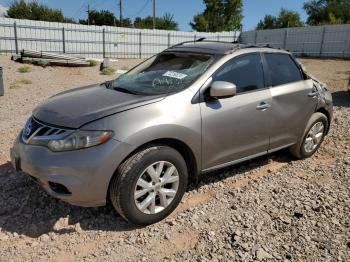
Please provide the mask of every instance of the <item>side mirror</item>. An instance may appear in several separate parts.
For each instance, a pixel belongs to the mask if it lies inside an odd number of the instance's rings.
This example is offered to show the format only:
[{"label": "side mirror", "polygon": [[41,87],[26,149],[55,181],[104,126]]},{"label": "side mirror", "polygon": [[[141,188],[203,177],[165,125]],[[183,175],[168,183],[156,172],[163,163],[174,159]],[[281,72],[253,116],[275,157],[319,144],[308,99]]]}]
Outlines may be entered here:
[{"label": "side mirror", "polygon": [[210,96],[216,98],[225,98],[235,96],[237,92],[237,88],[236,85],[229,82],[221,81],[216,81],[212,83],[210,89]]}]

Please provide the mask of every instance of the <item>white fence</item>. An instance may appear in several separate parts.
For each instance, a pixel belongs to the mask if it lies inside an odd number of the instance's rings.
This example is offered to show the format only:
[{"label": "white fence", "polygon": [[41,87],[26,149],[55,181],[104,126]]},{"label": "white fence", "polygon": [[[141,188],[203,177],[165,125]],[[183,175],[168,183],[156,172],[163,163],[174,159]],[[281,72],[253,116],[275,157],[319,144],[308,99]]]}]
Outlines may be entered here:
[{"label": "white fence", "polygon": [[190,41],[204,37],[211,40],[227,41],[232,42],[238,39],[240,32],[202,33],[159,30],[151,30],[102,26],[90,26],[84,25],[49,22],[24,20],[5,18],[0,18],[0,53],[17,53],[23,49],[28,49],[38,51],[72,54],[87,57],[133,58],[146,58],[163,50],[172,45],[186,41]]},{"label": "white fence", "polygon": [[309,26],[305,27],[255,31],[242,32],[240,38],[240,42],[247,44],[269,45],[274,47],[288,50],[299,56],[326,57],[331,57],[350,58],[350,25],[330,25],[328,26]]}]

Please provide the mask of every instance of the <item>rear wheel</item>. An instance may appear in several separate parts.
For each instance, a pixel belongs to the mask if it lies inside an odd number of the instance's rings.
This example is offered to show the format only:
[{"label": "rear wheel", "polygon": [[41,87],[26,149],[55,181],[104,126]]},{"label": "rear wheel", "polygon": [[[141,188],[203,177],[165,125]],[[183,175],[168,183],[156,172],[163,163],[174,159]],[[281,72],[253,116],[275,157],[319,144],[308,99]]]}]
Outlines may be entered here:
[{"label": "rear wheel", "polygon": [[113,205],[119,214],[125,219],[135,224],[144,225],[152,224],[161,220],[170,214],[177,206],[182,198],[187,186],[188,175],[186,163],[178,151],[172,148],[164,146],[151,146],[133,155],[124,162],[118,169],[111,182],[110,189],[110,198]]},{"label": "rear wheel", "polygon": [[318,113],[314,113],[308,122],[302,138],[298,143],[294,145],[290,148],[290,152],[296,157],[300,159],[307,158],[313,155],[317,150],[320,146],[325,136],[328,125],[328,119],[324,114],[316,112]]}]

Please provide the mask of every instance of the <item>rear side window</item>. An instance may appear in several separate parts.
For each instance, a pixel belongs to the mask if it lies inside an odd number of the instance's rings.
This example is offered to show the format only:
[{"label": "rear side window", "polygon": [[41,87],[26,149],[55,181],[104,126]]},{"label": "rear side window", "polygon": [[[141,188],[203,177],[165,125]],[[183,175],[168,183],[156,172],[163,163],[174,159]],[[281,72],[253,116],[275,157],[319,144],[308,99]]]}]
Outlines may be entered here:
[{"label": "rear side window", "polygon": [[295,82],[299,81],[303,79],[300,70],[290,56],[286,54],[264,54],[265,56],[268,67],[270,78],[271,86],[276,86]]},{"label": "rear side window", "polygon": [[232,83],[237,86],[237,93],[252,91],[264,88],[264,78],[263,71],[260,54],[248,54],[233,59],[224,64],[213,76],[213,81],[224,81]]}]

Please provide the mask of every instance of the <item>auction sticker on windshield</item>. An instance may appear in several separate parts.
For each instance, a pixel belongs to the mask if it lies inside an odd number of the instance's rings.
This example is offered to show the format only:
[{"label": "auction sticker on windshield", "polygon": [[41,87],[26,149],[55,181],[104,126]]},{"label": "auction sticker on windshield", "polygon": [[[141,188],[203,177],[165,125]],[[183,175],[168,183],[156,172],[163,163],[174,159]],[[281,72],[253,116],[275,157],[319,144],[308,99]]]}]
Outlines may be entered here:
[{"label": "auction sticker on windshield", "polygon": [[162,75],[165,76],[178,79],[182,79],[188,76],[185,74],[172,71],[167,71],[167,72]]}]

